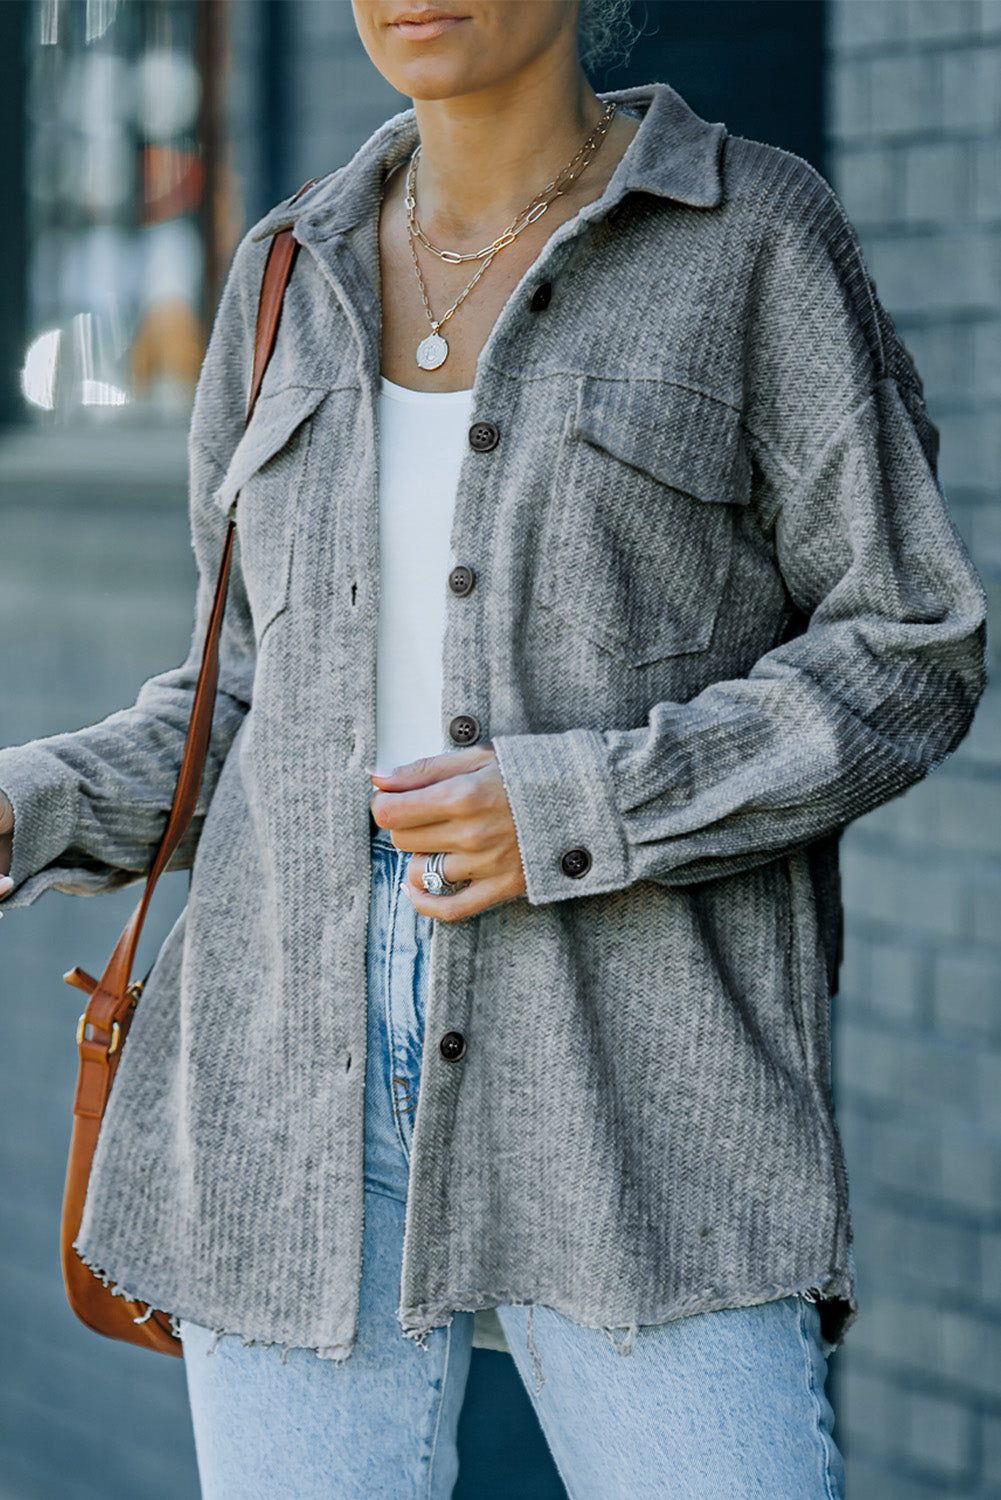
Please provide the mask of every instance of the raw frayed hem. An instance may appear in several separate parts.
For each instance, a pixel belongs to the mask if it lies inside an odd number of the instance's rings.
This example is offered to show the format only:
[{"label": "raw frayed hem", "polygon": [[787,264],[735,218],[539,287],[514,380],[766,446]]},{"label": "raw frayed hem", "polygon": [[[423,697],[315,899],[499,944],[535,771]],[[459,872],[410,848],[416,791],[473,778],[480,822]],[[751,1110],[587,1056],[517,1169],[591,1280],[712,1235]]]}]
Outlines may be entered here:
[{"label": "raw frayed hem", "polygon": [[[121,1297],[124,1301],[146,1308],[145,1312],[133,1318],[135,1325],[142,1325],[150,1321],[158,1310],[154,1304],[148,1303],[142,1298],[133,1293],[122,1284],[115,1282],[114,1277],[106,1273],[102,1268],[95,1266],[79,1247],[78,1243],[74,1242],[73,1248],[81,1262],[90,1272],[109,1292],[112,1297]],[[176,1333],[175,1320],[171,1315],[167,1314],[170,1318],[171,1330]]]},{"label": "raw frayed hem", "polygon": [[[536,1304],[528,1304],[527,1323],[527,1347],[536,1384],[535,1395],[539,1396],[546,1381],[542,1359],[535,1340],[534,1325]],[[601,1331],[607,1336],[616,1352],[621,1356],[631,1356],[640,1325],[633,1323],[626,1327],[625,1336],[617,1342],[614,1328],[604,1326]]]},{"label": "raw frayed hem", "polygon": [[309,1353],[320,1359],[331,1360],[337,1363],[345,1363],[353,1352],[354,1344],[338,1344],[326,1346],[305,1346],[273,1340],[260,1339],[245,1335],[237,1331],[221,1328],[211,1329],[212,1337],[210,1345],[205,1352],[207,1358],[215,1353],[224,1338],[238,1338],[243,1348],[259,1347],[267,1351],[280,1346],[280,1363],[287,1365],[289,1353],[300,1348],[303,1353]]},{"label": "raw frayed hem", "polygon": [[540,1395],[545,1382],[545,1377],[542,1361],[535,1342],[534,1331],[534,1325],[535,1303],[528,1305],[527,1324],[527,1346],[531,1361],[533,1374],[536,1380],[536,1398]]},{"label": "raw frayed hem", "polygon": [[[529,1303],[528,1308],[527,1344],[533,1375],[536,1381],[536,1395],[540,1394],[545,1381],[545,1376],[542,1361],[534,1338],[534,1318],[535,1304]],[[433,1332],[450,1324],[454,1314],[454,1310],[437,1322],[426,1321],[414,1327],[403,1327],[401,1320],[401,1330],[405,1338],[415,1343],[428,1353],[428,1340]],[[478,1308],[463,1308],[455,1310],[475,1312]],[[492,1303],[488,1306],[497,1307],[497,1303]]]},{"label": "raw frayed hem", "polygon": [[619,1355],[628,1356],[632,1354],[634,1344],[639,1332],[639,1327],[638,1323],[627,1324],[625,1336],[618,1342],[615,1337],[615,1329],[603,1325],[602,1330],[608,1338]]}]

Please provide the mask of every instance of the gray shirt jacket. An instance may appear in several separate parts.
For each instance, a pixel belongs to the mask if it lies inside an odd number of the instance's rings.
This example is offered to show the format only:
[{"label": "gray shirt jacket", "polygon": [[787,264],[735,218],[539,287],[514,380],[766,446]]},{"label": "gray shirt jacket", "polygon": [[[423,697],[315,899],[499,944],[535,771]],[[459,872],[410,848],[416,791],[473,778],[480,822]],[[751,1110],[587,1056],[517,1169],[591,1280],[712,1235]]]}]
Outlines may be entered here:
[{"label": "gray shirt jacket", "polygon": [[[471,440],[461,471],[452,537],[455,560],[476,574],[470,593],[448,593],[442,738],[493,742],[513,807],[528,896],[436,932],[398,1311],[402,1332],[419,1342],[459,1310],[535,1302],[609,1332],[800,1293],[819,1300],[835,1341],[854,1312],[846,1183],[829,1082],[829,1006],[839,952],[838,834],[845,824],[919,780],[966,732],[983,682],[983,594],[943,506],[918,376],[877,299],[851,228],[828,185],[803,161],[700,120],[668,86],[615,94],[643,123],[603,195],[555,232],[502,311],[477,364]],[[191,659],[145,684],[135,706],[93,727],[0,753],[0,782],[16,809],[13,906],[52,888],[89,893],[134,881],[149,863],[173,792],[209,594],[228,513],[237,504],[240,552],[228,606],[215,733],[197,822],[178,861],[193,865],[189,907],[162,951],[135,1020],[104,1123],[78,1249],[88,1263],[128,1293],[213,1329],[347,1358],[356,1339],[362,1236],[369,820],[378,598],[376,419],[381,362],[376,225],[383,180],[416,143],[412,112],[388,121],[347,165],[259,223],[236,254],[198,389],[190,440],[192,527],[202,582]],[[267,235],[291,223],[302,246],[257,414],[241,431]]]}]

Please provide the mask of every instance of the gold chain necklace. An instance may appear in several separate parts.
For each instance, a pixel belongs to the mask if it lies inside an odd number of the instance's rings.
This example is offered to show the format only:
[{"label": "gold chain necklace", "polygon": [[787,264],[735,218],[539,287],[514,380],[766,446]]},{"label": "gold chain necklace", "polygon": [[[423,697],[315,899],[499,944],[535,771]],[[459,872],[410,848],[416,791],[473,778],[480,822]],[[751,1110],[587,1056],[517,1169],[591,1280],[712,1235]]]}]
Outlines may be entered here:
[{"label": "gold chain necklace", "polygon": [[[417,219],[416,174],[420,153],[419,142],[411,157],[406,182],[406,198],[408,242],[425,312],[432,331],[418,345],[416,356],[417,365],[426,371],[437,369],[446,361],[449,351],[447,342],[439,331],[459,308],[484,274],[498,253],[512,243],[529,224],[537,222],[556,199],[564,194],[569,186],[590,163],[603,141],[616,110],[615,103],[609,103],[594,129],[568,164],[549,184],[533,197],[502,234],[479,251],[465,254],[440,250],[429,241]],[[437,320],[431,310],[427,288],[421,269],[416,246],[418,240],[428,251],[450,265],[473,261],[481,262],[473,277],[445,313]]]}]

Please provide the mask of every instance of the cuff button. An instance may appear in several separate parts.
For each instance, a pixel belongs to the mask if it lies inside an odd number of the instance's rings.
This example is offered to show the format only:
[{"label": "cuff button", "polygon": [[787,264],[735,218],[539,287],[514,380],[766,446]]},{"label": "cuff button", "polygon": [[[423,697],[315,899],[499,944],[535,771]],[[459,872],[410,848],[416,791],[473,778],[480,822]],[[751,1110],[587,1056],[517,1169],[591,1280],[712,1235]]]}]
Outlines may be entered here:
[{"label": "cuff button", "polygon": [[563,873],[570,878],[577,879],[586,875],[592,866],[592,858],[588,850],[581,848],[573,848],[562,855],[560,862],[560,867]]}]

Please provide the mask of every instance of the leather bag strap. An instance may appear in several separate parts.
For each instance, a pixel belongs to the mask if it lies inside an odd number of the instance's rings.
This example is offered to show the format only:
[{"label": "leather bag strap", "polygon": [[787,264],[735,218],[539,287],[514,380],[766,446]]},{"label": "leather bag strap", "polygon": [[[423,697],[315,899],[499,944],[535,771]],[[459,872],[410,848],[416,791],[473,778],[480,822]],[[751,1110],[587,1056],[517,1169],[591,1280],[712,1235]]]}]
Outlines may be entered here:
[{"label": "leather bag strap", "polygon": [[[102,977],[96,982],[79,968],[67,975],[65,980],[91,995],[78,1031],[81,1066],[73,1112],[91,1119],[102,1118],[113,1076],[109,1061],[118,1047],[122,1026],[138,997],[138,987],[130,980],[144,923],[156,884],[186,834],[197,805],[211,734],[218,680],[220,639],[237,522],[230,516],[211,610],[208,620],[188,731],[172,807],[140,900],[114,950]],[[250,422],[275,343],[285,294],[299,246],[288,228],[273,237],[264,269],[255,335],[254,360],[245,424]]]}]

